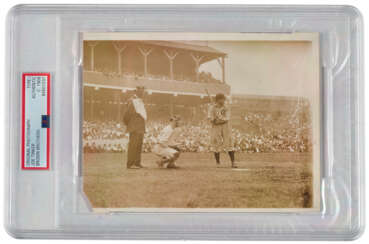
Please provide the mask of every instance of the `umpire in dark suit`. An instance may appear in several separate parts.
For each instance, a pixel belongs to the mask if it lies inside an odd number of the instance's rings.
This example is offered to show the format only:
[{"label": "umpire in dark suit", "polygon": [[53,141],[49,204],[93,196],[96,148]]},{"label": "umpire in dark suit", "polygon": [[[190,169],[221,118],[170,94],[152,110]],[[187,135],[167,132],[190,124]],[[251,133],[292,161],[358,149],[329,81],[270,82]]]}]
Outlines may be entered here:
[{"label": "umpire in dark suit", "polygon": [[126,126],[126,130],[129,134],[128,152],[127,159],[127,169],[136,168],[142,168],[141,159],[141,155],[145,130],[145,124],[147,119],[147,115],[143,99],[145,92],[145,88],[141,86],[136,87],[135,94],[128,102],[128,107],[124,116],[124,122]]}]

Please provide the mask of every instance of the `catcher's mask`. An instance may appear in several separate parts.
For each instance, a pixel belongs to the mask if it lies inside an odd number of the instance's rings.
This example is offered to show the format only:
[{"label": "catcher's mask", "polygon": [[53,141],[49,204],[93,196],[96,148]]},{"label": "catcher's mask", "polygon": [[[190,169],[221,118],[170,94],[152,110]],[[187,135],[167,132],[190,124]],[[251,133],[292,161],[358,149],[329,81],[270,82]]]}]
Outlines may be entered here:
[{"label": "catcher's mask", "polygon": [[175,121],[176,122],[180,120],[181,119],[180,116],[176,115],[174,115],[174,116],[170,118],[171,123],[173,121]]}]

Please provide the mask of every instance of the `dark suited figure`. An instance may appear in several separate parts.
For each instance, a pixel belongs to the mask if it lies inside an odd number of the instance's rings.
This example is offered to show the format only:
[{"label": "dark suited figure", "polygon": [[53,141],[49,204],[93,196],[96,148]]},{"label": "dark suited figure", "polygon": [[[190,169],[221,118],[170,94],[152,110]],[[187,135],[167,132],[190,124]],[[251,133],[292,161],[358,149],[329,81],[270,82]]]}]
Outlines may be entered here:
[{"label": "dark suited figure", "polygon": [[129,137],[128,149],[127,158],[127,168],[129,169],[134,167],[137,168],[142,168],[141,161],[141,155],[145,130],[145,124],[147,117],[146,110],[143,101],[143,97],[145,92],[143,87],[137,87],[134,95],[129,101],[127,110],[124,116],[124,122],[126,126]]}]

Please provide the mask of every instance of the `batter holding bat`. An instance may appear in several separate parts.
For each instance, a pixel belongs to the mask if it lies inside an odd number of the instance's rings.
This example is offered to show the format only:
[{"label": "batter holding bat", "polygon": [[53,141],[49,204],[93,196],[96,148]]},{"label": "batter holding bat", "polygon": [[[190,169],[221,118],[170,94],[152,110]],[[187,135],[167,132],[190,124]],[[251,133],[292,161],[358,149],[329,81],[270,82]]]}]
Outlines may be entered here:
[{"label": "batter holding bat", "polygon": [[229,107],[225,104],[226,98],[224,94],[218,93],[215,97],[215,101],[212,100],[209,94],[208,94],[211,100],[211,105],[208,112],[208,118],[211,124],[211,129],[210,133],[211,137],[211,148],[214,153],[217,165],[220,165],[220,152],[224,151],[227,152],[230,158],[232,168],[237,168],[235,161],[235,155],[233,147],[232,136],[232,129],[229,121],[230,119],[230,111]]}]

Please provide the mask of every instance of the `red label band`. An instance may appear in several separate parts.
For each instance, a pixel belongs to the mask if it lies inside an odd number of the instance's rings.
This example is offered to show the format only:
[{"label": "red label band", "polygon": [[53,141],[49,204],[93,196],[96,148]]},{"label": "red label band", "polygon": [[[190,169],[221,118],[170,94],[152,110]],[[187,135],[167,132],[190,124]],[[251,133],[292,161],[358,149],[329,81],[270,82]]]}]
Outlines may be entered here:
[{"label": "red label band", "polygon": [[21,167],[25,170],[44,170],[50,168],[50,73],[23,73],[22,78],[22,146]]}]

